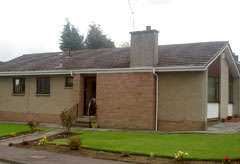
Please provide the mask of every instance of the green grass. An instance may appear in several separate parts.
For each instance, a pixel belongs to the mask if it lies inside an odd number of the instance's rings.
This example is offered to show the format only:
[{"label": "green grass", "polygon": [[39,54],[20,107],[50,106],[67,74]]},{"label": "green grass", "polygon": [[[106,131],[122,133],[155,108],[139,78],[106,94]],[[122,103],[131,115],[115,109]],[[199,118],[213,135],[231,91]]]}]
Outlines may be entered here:
[{"label": "green grass", "polygon": [[[180,150],[189,153],[189,159],[202,160],[220,160],[227,155],[232,159],[240,159],[240,134],[163,134],[165,135],[148,133],[124,132],[101,132],[93,131],[73,130],[73,132],[80,134],[73,137],[80,137],[82,140],[82,147],[87,148],[98,150],[118,152],[128,151],[132,153],[149,155],[152,151],[155,155],[163,157],[174,157],[174,154]],[[49,142],[50,144],[54,144],[58,143],[63,145],[67,145],[67,141],[58,140]]]},{"label": "green grass", "polygon": [[[25,132],[30,131],[30,130],[29,126],[22,124],[14,124],[4,123],[0,123],[0,138],[5,136],[9,136],[11,133],[15,133],[16,134]],[[48,130],[53,128],[38,127],[34,129],[41,130]]]}]

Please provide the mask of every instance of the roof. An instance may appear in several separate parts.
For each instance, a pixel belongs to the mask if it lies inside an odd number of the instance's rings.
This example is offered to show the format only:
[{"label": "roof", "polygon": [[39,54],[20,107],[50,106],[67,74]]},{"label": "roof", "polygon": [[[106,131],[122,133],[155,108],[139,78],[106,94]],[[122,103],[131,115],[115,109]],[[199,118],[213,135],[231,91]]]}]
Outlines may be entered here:
[{"label": "roof", "polygon": [[[32,54],[24,55],[14,59],[7,62],[6,61],[4,65],[0,65],[0,72],[25,71],[31,71],[54,70],[68,70],[89,69],[122,68],[130,68],[130,48],[112,48],[110,49],[84,50],[71,51],[70,55],[66,52],[42,53],[36,54]],[[228,44],[228,42],[223,41],[221,42],[209,42],[193,43],[183,44],[161,45],[159,47],[159,62],[155,67],[164,67],[187,66],[199,66],[206,67]]]},{"label": "roof", "polygon": [[0,65],[3,64],[5,63],[0,61]]}]

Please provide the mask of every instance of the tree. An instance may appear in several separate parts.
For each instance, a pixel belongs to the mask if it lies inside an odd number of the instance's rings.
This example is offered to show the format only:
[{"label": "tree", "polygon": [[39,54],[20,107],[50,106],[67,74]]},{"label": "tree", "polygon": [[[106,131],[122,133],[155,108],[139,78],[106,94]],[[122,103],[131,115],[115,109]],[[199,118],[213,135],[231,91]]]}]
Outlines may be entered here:
[{"label": "tree", "polygon": [[92,25],[89,25],[89,28],[87,36],[85,42],[87,48],[89,49],[93,49],[108,48],[115,48],[115,44],[114,43],[111,39],[107,38],[107,36],[103,34],[102,29],[101,31],[100,25],[96,25],[94,22]]},{"label": "tree", "polygon": [[129,48],[130,46],[130,42],[125,42],[121,44],[118,46],[121,48]]},{"label": "tree", "polygon": [[66,24],[64,26],[62,33],[60,37],[60,47],[59,47],[62,51],[79,50],[84,49],[85,47],[83,42],[84,36],[79,34],[79,33],[78,29],[73,26],[67,18],[66,20]]}]

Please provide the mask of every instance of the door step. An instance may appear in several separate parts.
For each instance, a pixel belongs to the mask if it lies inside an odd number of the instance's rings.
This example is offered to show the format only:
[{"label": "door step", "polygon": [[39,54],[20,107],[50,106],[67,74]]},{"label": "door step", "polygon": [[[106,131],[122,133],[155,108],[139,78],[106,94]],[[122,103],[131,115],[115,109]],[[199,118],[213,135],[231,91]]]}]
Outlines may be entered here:
[{"label": "door step", "polygon": [[96,122],[96,116],[82,116],[84,117],[79,117],[75,122],[73,125],[74,127],[89,128],[91,127],[91,122],[95,120]]}]

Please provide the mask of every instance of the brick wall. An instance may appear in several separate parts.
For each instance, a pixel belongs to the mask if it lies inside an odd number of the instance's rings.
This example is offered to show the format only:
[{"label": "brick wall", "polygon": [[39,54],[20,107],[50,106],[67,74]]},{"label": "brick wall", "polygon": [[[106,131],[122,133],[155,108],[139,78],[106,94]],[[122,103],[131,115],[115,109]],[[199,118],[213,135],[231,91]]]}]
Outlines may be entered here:
[{"label": "brick wall", "polygon": [[97,101],[97,120],[99,127],[106,128],[132,129],[153,130],[155,122],[155,81],[153,73],[117,73],[115,74],[97,74],[97,93],[96,97]]},{"label": "brick wall", "polygon": [[83,75],[81,75],[77,74],[79,75],[74,75],[73,90],[73,105],[78,104],[78,114],[80,117],[83,116],[83,111],[84,95],[84,79]]}]

